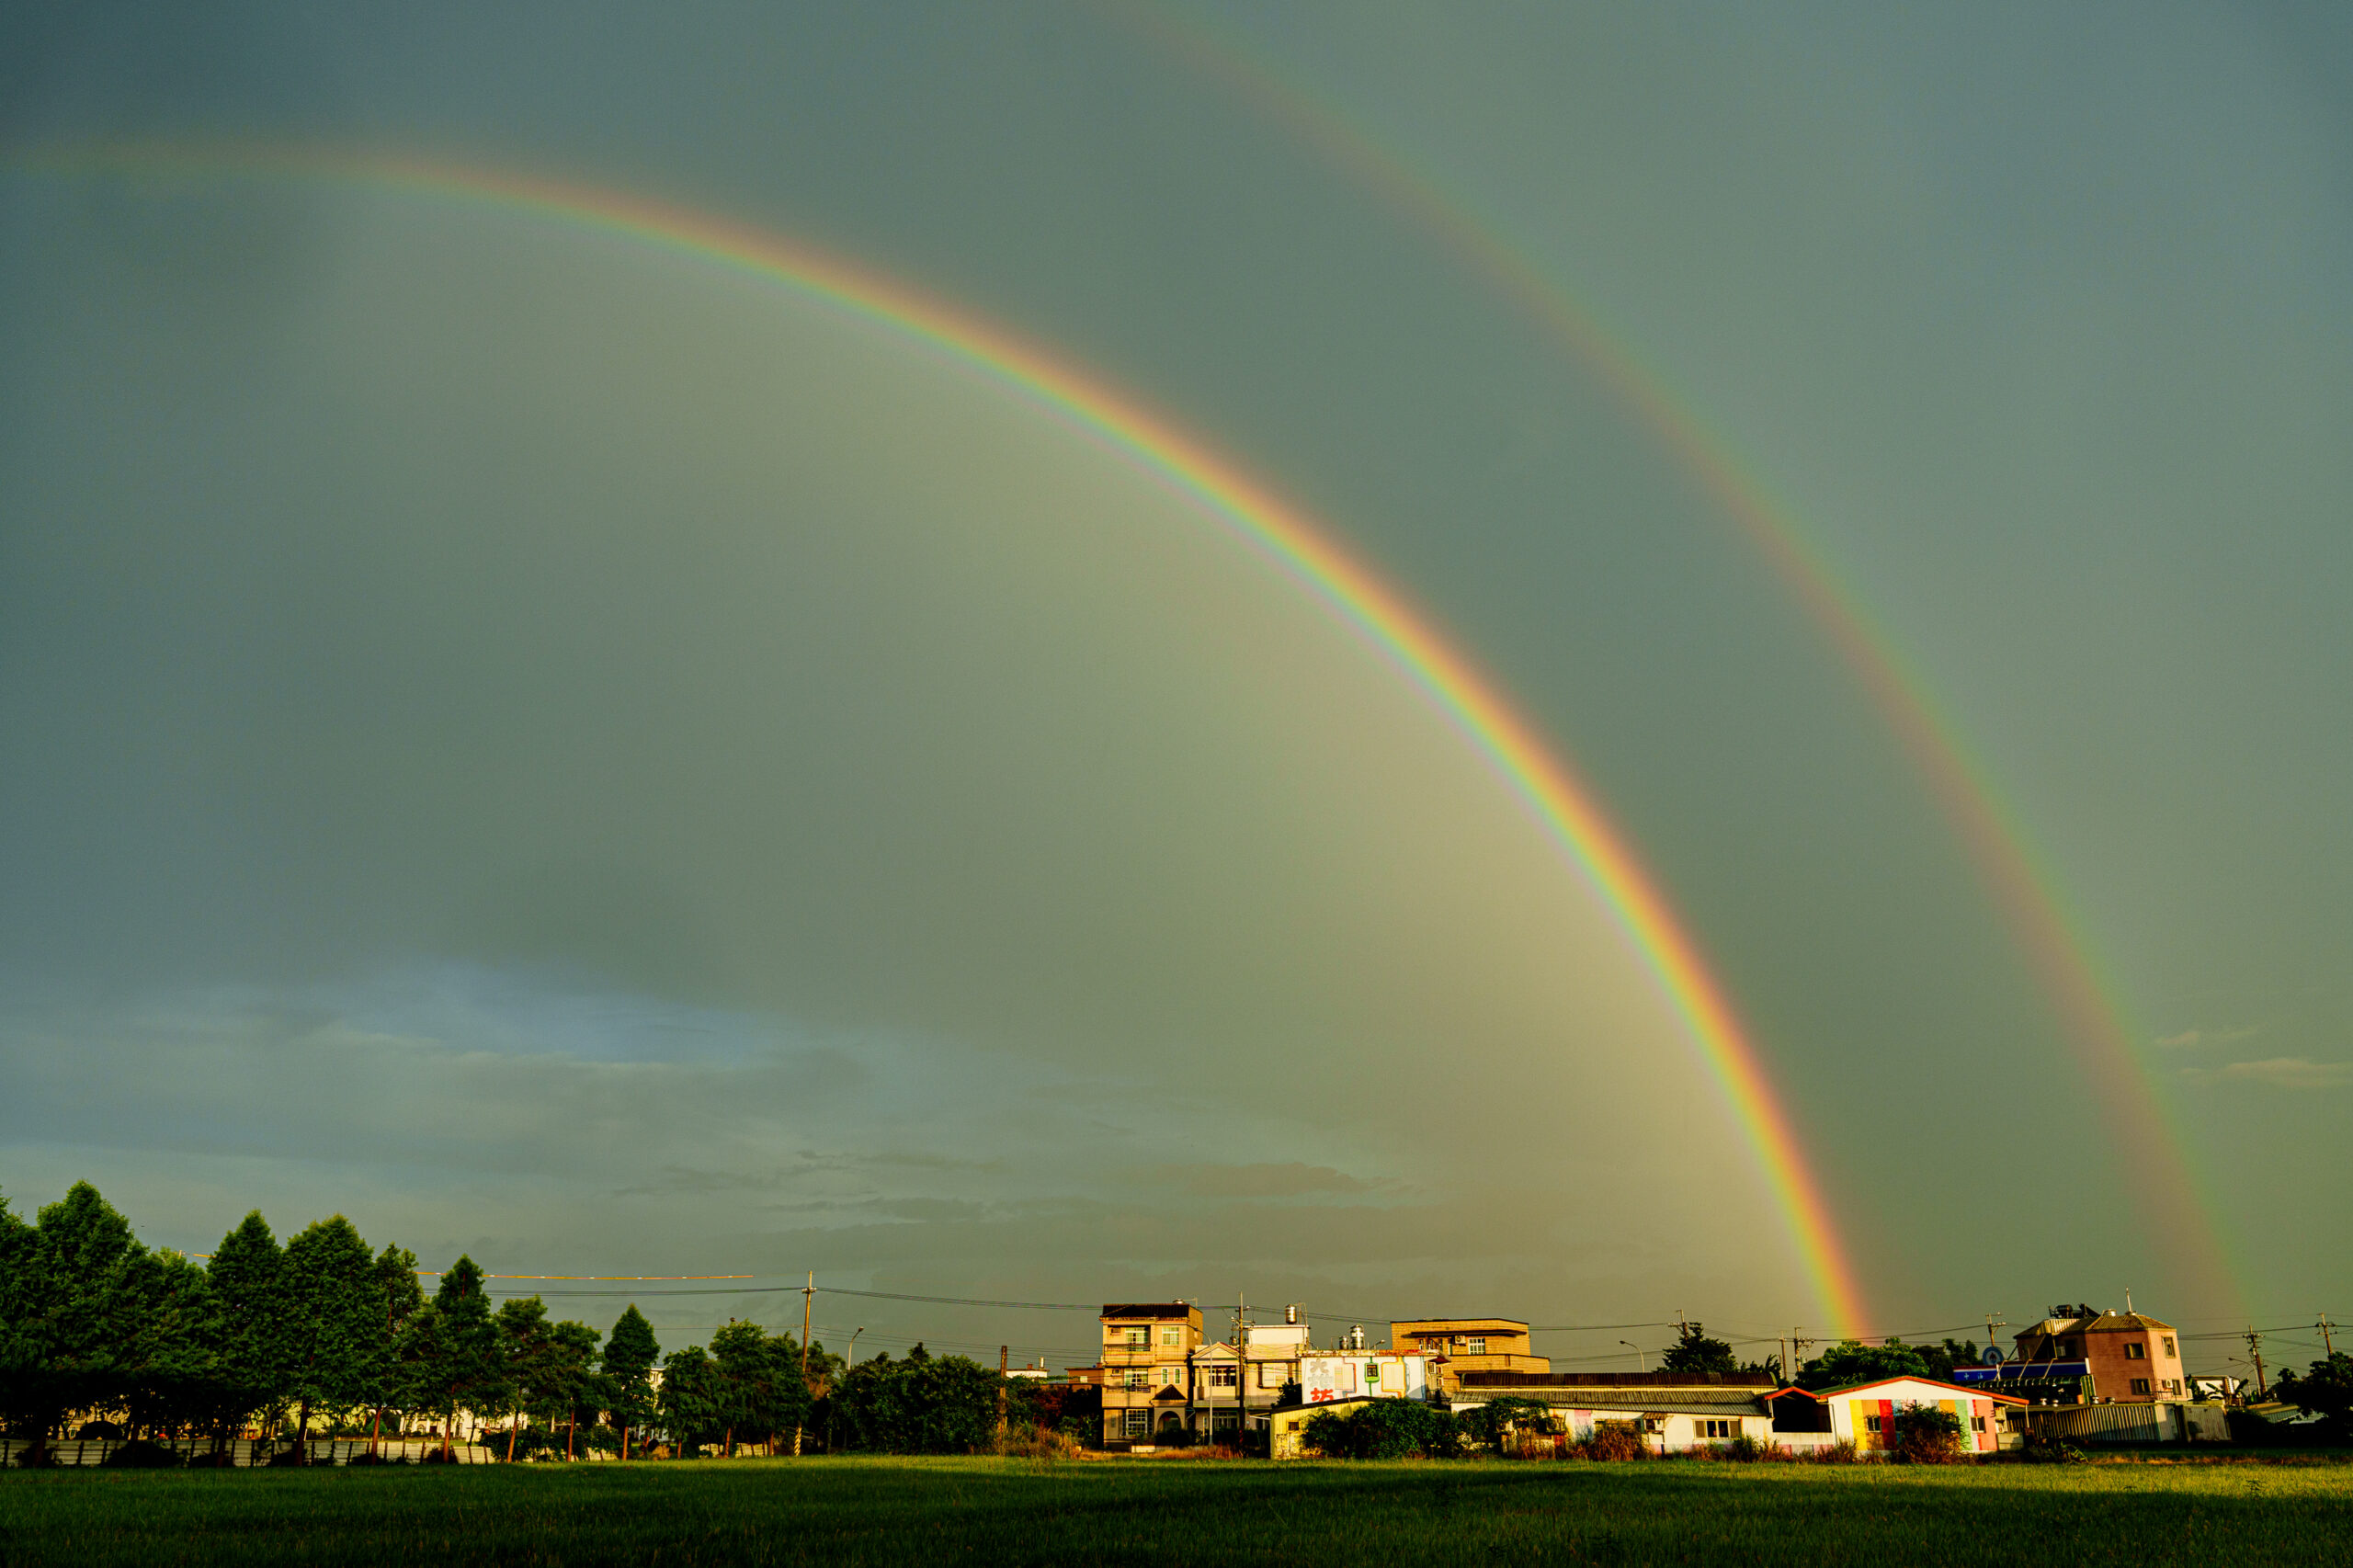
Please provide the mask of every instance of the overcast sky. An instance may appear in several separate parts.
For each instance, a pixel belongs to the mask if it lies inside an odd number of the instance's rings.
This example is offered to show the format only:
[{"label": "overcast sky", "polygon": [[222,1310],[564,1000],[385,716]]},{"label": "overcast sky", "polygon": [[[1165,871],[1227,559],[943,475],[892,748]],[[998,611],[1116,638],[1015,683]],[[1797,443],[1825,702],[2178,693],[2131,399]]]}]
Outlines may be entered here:
[{"label": "overcast sky", "polygon": [[[90,1178],[156,1244],[202,1250],[255,1205],[283,1232],[339,1209],[370,1238],[511,1273],[738,1273],[904,1293],[1082,1302],[1168,1294],[1365,1315],[1499,1312],[1552,1325],[1701,1319],[1747,1336],[1823,1321],[1738,1124],[1592,892],[1429,704],[1324,608],[1170,491],[995,383],[888,332],[699,260],[509,210],[349,185],[27,174],[0,174],[0,1191],[26,1210]],[[858,256],[1131,389],[1293,496],[1421,602],[1597,786],[1749,1021],[1847,1239],[1877,1330],[1941,1329],[2082,1299],[2215,1329],[2348,1311],[2341,1159],[2353,1102],[2352,617],[2353,30],[2324,6],[1981,6],[1899,18],[1876,6],[16,6],[0,21],[0,143],[260,136],[532,170],[702,209]],[[2012,927],[1863,686],[1657,432],[1472,262],[1499,243],[1612,330],[1791,514],[1878,619],[2002,796],[2119,1002],[2236,1278],[2183,1278]],[[1086,1359],[1087,1318],[820,1297],[828,1340],[986,1346]],[[798,1318],[779,1294],[645,1299],[670,1346],[730,1315]],[[1429,181],[1476,233],[1398,199],[1381,157]],[[1547,1336],[1563,1358],[1615,1353],[1616,1332]],[[620,1298],[551,1301],[606,1325]]]}]

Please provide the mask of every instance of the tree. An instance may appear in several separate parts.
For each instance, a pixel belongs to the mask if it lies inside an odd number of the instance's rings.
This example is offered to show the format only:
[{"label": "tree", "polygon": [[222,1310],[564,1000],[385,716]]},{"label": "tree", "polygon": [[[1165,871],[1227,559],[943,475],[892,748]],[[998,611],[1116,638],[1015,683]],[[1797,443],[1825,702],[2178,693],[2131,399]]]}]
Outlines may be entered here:
[{"label": "tree", "polygon": [[615,1324],[601,1358],[601,1371],[610,1392],[607,1408],[621,1434],[623,1459],[628,1457],[630,1432],[643,1429],[654,1413],[652,1373],[662,1354],[652,1327],[633,1302]]},{"label": "tree", "polygon": [[206,1272],[180,1254],[143,1252],[126,1258],[119,1272],[120,1340],[119,1354],[124,1382],[123,1394],[132,1437],[145,1436],[160,1429],[178,1430],[207,1424],[213,1412],[221,1381],[219,1325]]},{"label": "tree", "polygon": [[704,1445],[722,1435],[726,1415],[713,1362],[704,1348],[695,1345],[664,1358],[662,1381],[656,1402],[656,1415],[676,1457],[698,1456]]},{"label": "tree", "polygon": [[2275,1390],[2278,1398],[2322,1419],[2325,1437],[2333,1444],[2353,1443],[2353,1354],[2336,1352],[2311,1363],[2305,1376],[2285,1375],[2278,1380]]},{"label": "tree", "polygon": [[484,1290],[482,1269],[463,1255],[442,1278],[432,1301],[415,1314],[403,1358],[413,1398],[419,1407],[441,1415],[444,1459],[449,1456],[450,1428],[460,1409],[477,1411],[500,1407],[503,1403],[496,1330]]},{"label": "tree", "polygon": [[255,1210],[222,1238],[209,1263],[207,1272],[214,1318],[219,1380],[211,1415],[216,1450],[257,1410],[264,1412],[265,1425],[273,1426],[284,1395],[286,1354],[281,1342],[286,1318],[281,1300],[283,1256],[261,1213]]},{"label": "tree", "polygon": [[1665,1352],[1661,1358],[1661,1370],[1686,1374],[1737,1373],[1741,1369],[1729,1342],[1705,1336],[1703,1324],[1692,1322],[1681,1325],[1678,1342]]},{"label": "tree", "polygon": [[375,1261],[375,1274],[383,1292],[385,1307],[384,1340],[386,1359],[384,1384],[374,1405],[369,1450],[374,1452],[385,1406],[398,1398],[406,1380],[406,1368],[401,1354],[407,1324],[426,1303],[417,1273],[415,1253],[389,1243]]},{"label": "tree", "polygon": [[833,1394],[845,1447],[882,1452],[955,1454],[987,1450],[995,1440],[997,1394],[1003,1381],[996,1372],[961,1357],[931,1358],[918,1344],[902,1362],[881,1354],[850,1369],[835,1383]]},{"label": "tree", "polygon": [[1916,1349],[1893,1339],[1879,1346],[1847,1339],[1828,1346],[1821,1357],[1806,1364],[1798,1380],[1799,1385],[1813,1390],[1834,1388],[1902,1376],[1926,1377],[1930,1374],[1927,1362]]},{"label": "tree", "polygon": [[28,1234],[18,1221],[7,1231],[8,1275],[0,1287],[0,1316],[7,1320],[4,1399],[11,1427],[25,1432],[32,1444],[26,1463],[43,1463],[50,1435],[69,1411],[97,1407],[119,1408],[126,1390],[121,1353],[128,1296],[119,1278],[125,1263],[144,1254],[125,1220],[87,1182],[77,1182],[60,1201],[43,1208]]},{"label": "tree", "polygon": [[565,1459],[574,1459],[574,1440],[584,1411],[591,1424],[607,1402],[607,1382],[597,1370],[599,1334],[590,1326],[568,1319],[551,1325],[551,1376],[546,1387],[548,1418],[551,1424],[560,1417],[565,1425]]},{"label": "tree", "polygon": [[385,1292],[374,1256],[349,1220],[339,1214],[311,1224],[286,1245],[279,1301],[285,1316],[280,1341],[285,1354],[286,1396],[299,1407],[296,1454],[308,1463],[307,1441],[313,1415],[316,1410],[345,1411],[377,1403],[384,1389],[390,1367]]},{"label": "tree", "polygon": [[552,1406],[561,1397],[562,1368],[543,1301],[538,1295],[505,1301],[494,1314],[498,1382],[510,1419],[506,1458],[513,1460],[519,1429],[533,1408]]}]

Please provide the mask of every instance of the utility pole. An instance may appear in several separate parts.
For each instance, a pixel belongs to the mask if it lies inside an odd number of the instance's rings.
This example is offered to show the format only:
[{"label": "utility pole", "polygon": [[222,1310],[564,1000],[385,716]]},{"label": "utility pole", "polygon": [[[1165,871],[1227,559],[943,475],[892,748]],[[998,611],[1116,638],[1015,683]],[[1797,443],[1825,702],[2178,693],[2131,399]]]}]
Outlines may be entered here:
[{"label": "utility pole", "polygon": [[1995,1330],[2000,1327],[2008,1326],[2006,1321],[1990,1311],[1984,1315],[1987,1335],[1986,1347],[1989,1352],[1998,1349],[1995,1340]]},{"label": "utility pole", "polygon": [[1007,1426],[1007,1403],[1006,1381],[1009,1361],[1009,1346],[1000,1345],[999,1381],[996,1392],[996,1415],[995,1429],[1000,1440],[1005,1436]]},{"label": "utility pole", "polygon": [[2334,1354],[2332,1331],[2334,1326],[2325,1311],[2318,1317],[2315,1325],[2324,1335],[2325,1354],[2333,1359]]},{"label": "utility pole", "polygon": [[[805,1399],[813,1295],[813,1269],[808,1274],[808,1283],[804,1290],[804,1322],[801,1346],[800,1370]],[[797,1422],[793,1449],[794,1458],[801,1457],[803,1445],[803,1426]]]},{"label": "utility pole", "polygon": [[[1234,1337],[1236,1415],[1235,1432],[1235,1445],[1238,1449],[1244,1446],[1244,1436],[1246,1424],[1246,1344],[1248,1324],[1246,1319],[1246,1299],[1244,1293],[1238,1291]],[[1214,1437],[1214,1414],[1212,1409],[1212,1437]]]},{"label": "utility pole", "polygon": [[2258,1401],[2268,1400],[2268,1393],[2264,1367],[2260,1352],[2260,1334],[2250,1326],[2245,1335],[2249,1345],[2256,1379]]}]

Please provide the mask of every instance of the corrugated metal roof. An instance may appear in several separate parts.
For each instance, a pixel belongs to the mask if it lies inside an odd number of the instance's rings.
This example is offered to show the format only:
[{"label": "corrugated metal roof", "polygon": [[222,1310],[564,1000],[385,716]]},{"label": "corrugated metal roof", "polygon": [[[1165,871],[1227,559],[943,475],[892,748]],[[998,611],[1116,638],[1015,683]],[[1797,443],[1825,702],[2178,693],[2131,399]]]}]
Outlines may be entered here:
[{"label": "corrugated metal roof", "polygon": [[1501,1370],[1472,1370],[1461,1374],[1461,1386],[1496,1389],[1508,1387],[1703,1389],[1721,1388],[1768,1390],[1776,1386],[1776,1381],[1764,1373],[1615,1372],[1583,1372],[1539,1373]]},{"label": "corrugated metal roof", "polygon": [[1186,1302],[1149,1303],[1105,1304],[1100,1316],[1105,1319],[1188,1320],[1195,1309]]}]

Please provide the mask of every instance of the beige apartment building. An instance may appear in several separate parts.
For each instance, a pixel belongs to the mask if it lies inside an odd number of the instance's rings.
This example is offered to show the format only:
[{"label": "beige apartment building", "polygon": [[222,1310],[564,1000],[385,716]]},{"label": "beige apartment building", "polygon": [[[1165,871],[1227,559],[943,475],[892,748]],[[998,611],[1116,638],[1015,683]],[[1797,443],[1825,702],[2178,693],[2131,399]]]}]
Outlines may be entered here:
[{"label": "beige apartment building", "polygon": [[1418,1353],[1432,1358],[1432,1374],[1449,1393],[1466,1372],[1545,1374],[1551,1370],[1549,1358],[1533,1354],[1529,1323],[1497,1318],[1455,1318],[1399,1321],[1392,1323],[1391,1349],[1399,1353]]},{"label": "beige apartment building", "polygon": [[1103,1308],[1101,1372],[1104,1441],[1108,1442],[1149,1441],[1165,1427],[1188,1426],[1192,1356],[1202,1343],[1202,1319],[1199,1308],[1181,1301],[1160,1303],[1110,1303]]}]

